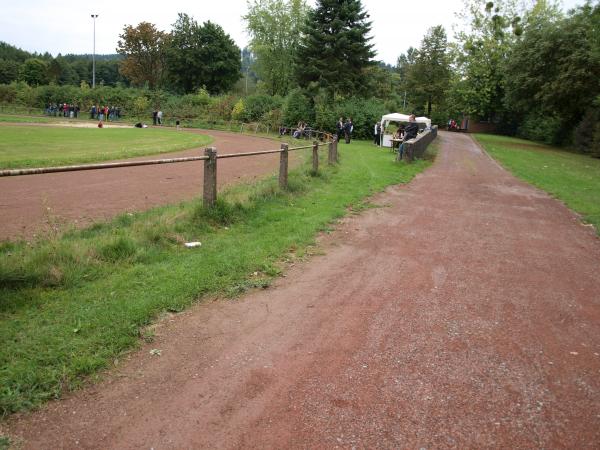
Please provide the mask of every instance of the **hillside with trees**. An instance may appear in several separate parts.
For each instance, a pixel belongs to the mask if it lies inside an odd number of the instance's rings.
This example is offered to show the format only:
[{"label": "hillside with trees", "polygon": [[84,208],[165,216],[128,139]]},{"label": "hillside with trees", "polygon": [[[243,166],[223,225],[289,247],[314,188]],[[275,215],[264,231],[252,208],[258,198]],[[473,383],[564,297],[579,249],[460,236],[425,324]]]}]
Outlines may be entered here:
[{"label": "hillside with trees", "polygon": [[96,90],[91,90],[91,56],[30,53],[0,42],[0,103],[42,108],[49,102],[78,102],[84,109],[95,103],[119,104],[126,115],[147,117],[152,109],[160,107],[167,115],[216,121],[234,120],[293,125],[301,120],[321,129],[333,129],[337,116],[353,117],[357,137],[369,137],[375,121],[389,111],[426,115],[442,126],[451,118],[473,124],[483,122],[498,132],[565,146],[600,157],[600,4],[589,2],[566,13],[545,0],[520,8],[511,0],[466,0],[461,15],[462,27],[451,39],[443,27],[432,23],[419,45],[398,56],[395,67],[379,62],[371,44],[372,32],[369,14],[360,0],[318,0],[313,8],[303,0],[250,0],[244,20],[250,39],[249,47],[240,50],[220,26],[210,22],[199,23],[189,15],[181,13],[171,30],[160,30],[150,22],[124,26],[115,55],[96,55]]}]

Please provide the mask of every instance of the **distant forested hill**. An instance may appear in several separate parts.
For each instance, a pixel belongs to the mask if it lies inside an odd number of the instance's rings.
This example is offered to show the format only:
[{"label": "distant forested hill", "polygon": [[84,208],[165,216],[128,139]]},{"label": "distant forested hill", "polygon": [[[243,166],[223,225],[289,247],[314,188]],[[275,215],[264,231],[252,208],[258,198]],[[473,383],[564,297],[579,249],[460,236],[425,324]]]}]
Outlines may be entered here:
[{"label": "distant forested hill", "polygon": [[[49,53],[33,53],[23,50],[5,42],[0,42],[0,84],[6,84],[16,81],[24,81],[31,85],[38,85],[52,83],[63,85],[79,85],[83,82],[92,84],[92,54],[75,55],[77,54],[58,55],[54,57]],[[119,73],[119,66],[122,56],[117,54],[96,55],[96,83],[110,86],[114,86],[118,83],[129,85],[128,80]]]}]

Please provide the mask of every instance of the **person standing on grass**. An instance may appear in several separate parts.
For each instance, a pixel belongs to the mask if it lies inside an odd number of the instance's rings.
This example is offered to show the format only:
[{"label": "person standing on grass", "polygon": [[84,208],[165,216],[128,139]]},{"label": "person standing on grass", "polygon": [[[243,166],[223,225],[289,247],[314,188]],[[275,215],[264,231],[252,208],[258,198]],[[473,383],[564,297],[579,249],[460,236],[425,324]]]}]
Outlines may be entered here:
[{"label": "person standing on grass", "polygon": [[337,141],[340,142],[342,137],[344,134],[344,124],[342,116],[341,118],[340,116],[339,120],[336,125],[337,137],[338,137]]},{"label": "person standing on grass", "polygon": [[374,131],[374,144],[379,145],[380,143],[381,128],[381,124],[382,123],[378,122],[375,124]]},{"label": "person standing on grass", "polygon": [[157,124],[157,117],[158,117],[157,115],[158,113],[156,109],[155,109],[152,114],[153,124],[155,127]]},{"label": "person standing on grass", "polygon": [[351,136],[353,129],[352,119],[348,118],[344,126],[345,142],[347,143],[345,144],[349,144],[351,140]]},{"label": "person standing on grass", "polygon": [[157,119],[158,125],[162,125],[163,111],[159,109],[157,113]]}]

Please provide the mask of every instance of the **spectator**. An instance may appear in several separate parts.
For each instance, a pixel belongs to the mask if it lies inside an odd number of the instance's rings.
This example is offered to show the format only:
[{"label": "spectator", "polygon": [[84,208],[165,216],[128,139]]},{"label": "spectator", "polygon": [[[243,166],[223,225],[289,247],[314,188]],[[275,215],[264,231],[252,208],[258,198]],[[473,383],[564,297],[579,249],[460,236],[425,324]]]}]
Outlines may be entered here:
[{"label": "spectator", "polygon": [[345,140],[346,144],[349,144],[351,140],[351,136],[353,131],[353,126],[352,119],[348,118],[344,126],[344,130]]},{"label": "spectator", "polygon": [[342,137],[344,134],[344,124],[343,119],[344,118],[340,117],[336,125],[337,137],[338,138],[337,141],[340,142]]},{"label": "spectator", "polygon": [[380,122],[376,122],[374,129],[374,144],[378,145],[379,147],[380,143],[381,129],[381,124]]},{"label": "spectator", "polygon": [[399,149],[399,159],[401,160],[403,156],[404,145],[408,140],[416,138],[418,131],[418,125],[416,122],[415,115],[411,114],[409,117],[409,123],[405,126],[404,133],[404,137]]}]

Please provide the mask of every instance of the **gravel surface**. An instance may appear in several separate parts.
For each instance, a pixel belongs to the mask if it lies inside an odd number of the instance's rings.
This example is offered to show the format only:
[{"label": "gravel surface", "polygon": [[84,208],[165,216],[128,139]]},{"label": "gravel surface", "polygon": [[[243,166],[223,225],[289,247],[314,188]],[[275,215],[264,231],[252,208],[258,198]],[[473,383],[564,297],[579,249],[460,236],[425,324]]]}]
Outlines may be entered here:
[{"label": "gravel surface", "polygon": [[[145,210],[153,207],[202,197],[203,161],[172,164],[121,168],[11,177],[0,177],[0,239],[30,238],[36,235],[73,225],[82,227],[99,220],[108,220],[121,213]],[[257,156],[219,160],[217,179],[219,188],[236,182],[261,178],[279,169],[279,154],[269,154]],[[237,153],[261,150],[271,150],[279,148],[280,144],[275,140],[252,136],[209,130],[186,130],[190,132],[212,136],[215,140],[207,146],[215,146],[219,153]],[[130,159],[139,160],[203,155],[204,147],[157,156],[147,156]],[[291,162],[296,161],[296,152],[291,152]]]},{"label": "gravel surface", "polygon": [[320,238],[318,255],[288,267],[272,288],[232,301],[207,301],[179,315],[164,318],[156,327],[157,340],[120,362],[104,382],[48,405],[38,412],[15,417],[2,426],[26,448],[168,449],[233,448],[599,448],[600,437],[600,243],[593,230],[582,225],[577,216],[558,201],[512,177],[478,148],[468,135],[441,133],[438,161],[409,185],[393,187],[373,200],[382,206],[342,220],[334,233]]}]

